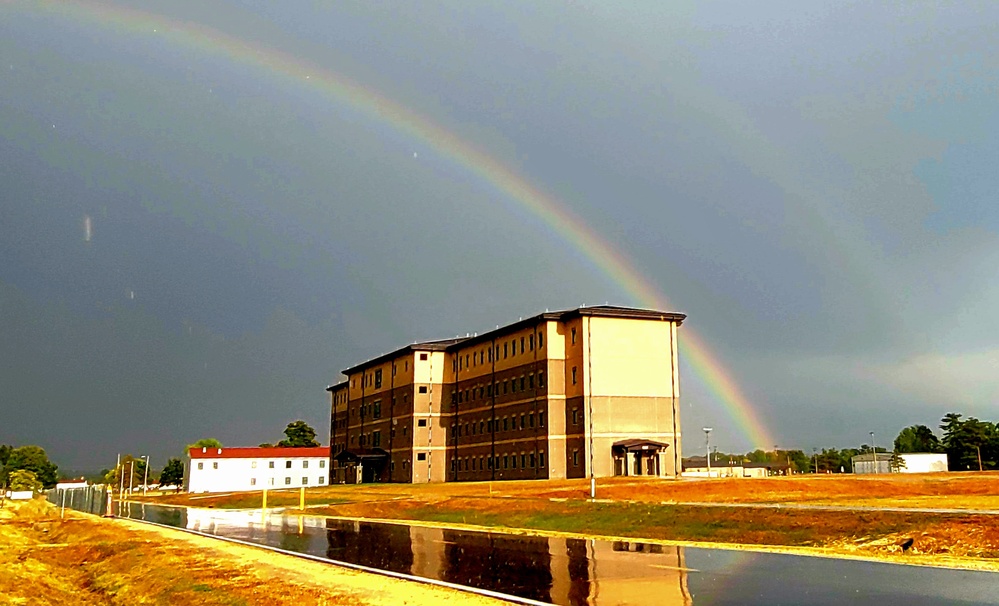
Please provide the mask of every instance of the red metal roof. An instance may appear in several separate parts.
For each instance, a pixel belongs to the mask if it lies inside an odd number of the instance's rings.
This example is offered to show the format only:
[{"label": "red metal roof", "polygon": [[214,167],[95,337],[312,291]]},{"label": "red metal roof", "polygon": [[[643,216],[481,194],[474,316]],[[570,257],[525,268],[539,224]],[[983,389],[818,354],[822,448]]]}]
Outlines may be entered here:
[{"label": "red metal roof", "polygon": [[212,448],[191,448],[189,454],[191,459],[244,458],[282,458],[305,457],[330,457],[330,447],[319,446],[321,447],[234,447]]}]

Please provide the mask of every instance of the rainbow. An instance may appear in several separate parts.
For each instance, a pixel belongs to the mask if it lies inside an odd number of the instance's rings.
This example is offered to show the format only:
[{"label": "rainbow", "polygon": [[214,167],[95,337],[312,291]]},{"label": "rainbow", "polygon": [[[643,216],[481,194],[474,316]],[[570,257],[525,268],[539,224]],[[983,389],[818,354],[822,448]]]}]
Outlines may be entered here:
[{"label": "rainbow", "polygon": [[[482,182],[535,217],[560,238],[575,248],[591,263],[641,305],[657,309],[669,309],[667,298],[637,271],[633,264],[556,199],[537,188],[511,168],[418,113],[354,81],[284,52],[251,44],[200,24],[176,21],[159,15],[122,7],[102,5],[91,2],[41,0],[24,4],[29,9],[102,27],[155,36],[175,44],[223,57],[235,63],[266,71],[326,96],[419,142],[475,176]],[[686,328],[680,344],[684,357],[712,398],[724,408],[752,445],[766,449],[774,440],[749,401],[724,366],[694,329]]]}]

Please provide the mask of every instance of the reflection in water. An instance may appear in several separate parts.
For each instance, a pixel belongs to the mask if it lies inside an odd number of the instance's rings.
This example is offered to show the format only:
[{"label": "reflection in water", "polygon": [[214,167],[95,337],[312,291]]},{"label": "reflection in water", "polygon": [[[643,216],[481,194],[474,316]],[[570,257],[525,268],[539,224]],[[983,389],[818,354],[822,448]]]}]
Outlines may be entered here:
[{"label": "reflection in water", "polygon": [[334,520],[326,521],[329,558],[470,586],[556,604],[655,604],[685,606],[692,603],[687,587],[683,548],[642,543],[590,541],[581,539],[522,536]]},{"label": "reflection in water", "polygon": [[567,605],[660,604],[671,606],[737,605],[744,606],[815,604],[821,605],[905,603],[909,606],[988,604],[999,605],[997,574],[782,555],[679,547],[634,542],[535,537],[414,527],[405,525],[265,515],[260,512],[170,508],[126,502],[118,511],[123,515],[370,567],[462,584],[541,601]]}]

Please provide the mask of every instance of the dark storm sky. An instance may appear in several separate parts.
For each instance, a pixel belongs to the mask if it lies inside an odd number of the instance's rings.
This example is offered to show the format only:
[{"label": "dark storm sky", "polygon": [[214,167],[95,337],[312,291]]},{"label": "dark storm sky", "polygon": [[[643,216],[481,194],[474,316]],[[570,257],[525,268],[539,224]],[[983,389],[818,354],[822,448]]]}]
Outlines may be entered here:
[{"label": "dark storm sky", "polygon": [[[93,19],[46,2],[0,3],[0,443],[41,443],[62,467],[108,467],[118,452],[148,454],[160,462],[197,438],[214,435],[230,446],[277,440],[286,422],[303,417],[326,438],[329,406],[323,388],[346,366],[411,341],[481,331],[543,310],[599,303],[640,304],[578,249],[454,159],[315,87],[214,52],[211,39],[184,45],[172,34],[109,20],[127,6],[197,37],[213,31],[256,48],[276,51],[348,78],[441,126],[560,200],[664,293],[725,364],[781,447],[846,446],[892,438],[906,424],[935,422],[949,410],[999,420],[999,280],[999,260],[997,31],[999,9],[991,4],[510,2],[491,3],[132,2],[83,5]],[[756,445],[685,366],[683,418],[691,451],[704,424],[722,450],[745,450]]]}]

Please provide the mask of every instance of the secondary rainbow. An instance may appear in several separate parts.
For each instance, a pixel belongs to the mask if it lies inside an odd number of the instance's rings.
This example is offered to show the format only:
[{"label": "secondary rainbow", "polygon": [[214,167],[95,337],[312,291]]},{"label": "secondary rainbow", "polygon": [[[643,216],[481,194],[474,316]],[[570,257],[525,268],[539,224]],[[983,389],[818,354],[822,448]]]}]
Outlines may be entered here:
[{"label": "secondary rainbow", "polygon": [[[418,113],[356,82],[287,53],[251,44],[200,24],[180,22],[158,15],[127,8],[93,3],[92,2],[46,1],[23,3],[29,8],[107,28],[112,27],[141,34],[158,36],[173,43],[226,58],[231,61],[263,70],[312,90],[318,91],[364,115],[415,139],[476,176],[485,184],[502,194],[501,199],[515,203],[572,246],[612,281],[643,306],[666,309],[670,307],[666,297],[637,272],[633,264],[558,201],[533,185],[511,168]],[[722,405],[753,446],[767,448],[775,442],[748,400],[722,364],[710,351],[703,339],[691,327],[686,327],[680,345],[686,361],[715,400]]]}]

